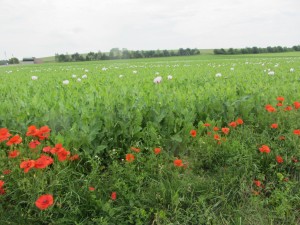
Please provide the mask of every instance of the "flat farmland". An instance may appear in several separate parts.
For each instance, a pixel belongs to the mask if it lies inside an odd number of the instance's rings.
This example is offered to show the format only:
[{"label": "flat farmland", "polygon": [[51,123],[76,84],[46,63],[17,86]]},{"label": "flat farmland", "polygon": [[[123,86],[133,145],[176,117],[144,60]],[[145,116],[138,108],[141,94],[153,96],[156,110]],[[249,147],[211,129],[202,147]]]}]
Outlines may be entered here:
[{"label": "flat farmland", "polygon": [[[300,54],[292,53],[242,56],[200,56],[148,59],[99,61],[79,63],[64,63],[0,67],[0,158],[0,170],[3,174],[0,180],[0,210],[10,213],[0,215],[0,220],[8,224],[75,224],[122,224],[299,224],[300,196],[299,190],[300,130]],[[53,198],[43,210],[39,210],[38,197],[47,194]],[[24,168],[23,162],[33,165]],[[22,216],[18,218],[13,216],[21,212]],[[48,157],[46,165],[43,157]]]}]

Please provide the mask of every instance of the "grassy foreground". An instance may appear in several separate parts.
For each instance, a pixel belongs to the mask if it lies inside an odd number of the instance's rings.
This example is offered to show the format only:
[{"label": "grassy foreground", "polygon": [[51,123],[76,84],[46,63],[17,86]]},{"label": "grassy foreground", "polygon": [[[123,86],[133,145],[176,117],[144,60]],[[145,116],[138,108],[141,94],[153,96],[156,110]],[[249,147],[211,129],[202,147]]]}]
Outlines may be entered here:
[{"label": "grassy foreground", "polygon": [[141,60],[127,60],[100,62],[0,67],[0,173],[0,224],[299,224],[300,214],[299,172],[300,146],[300,66],[300,55],[295,53],[252,56],[204,56]]}]

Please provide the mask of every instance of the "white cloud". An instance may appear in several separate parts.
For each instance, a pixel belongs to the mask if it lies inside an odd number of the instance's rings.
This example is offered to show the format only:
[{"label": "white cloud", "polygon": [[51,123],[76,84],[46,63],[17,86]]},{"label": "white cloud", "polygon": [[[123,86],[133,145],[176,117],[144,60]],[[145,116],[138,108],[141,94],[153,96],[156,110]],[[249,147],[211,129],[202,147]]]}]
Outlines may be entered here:
[{"label": "white cloud", "polygon": [[4,57],[2,52],[6,51],[9,58],[13,54],[18,57],[29,56],[47,56],[56,53],[67,53],[95,51],[101,50],[106,51],[114,47],[133,49],[171,49],[185,47],[209,48],[258,46],[279,45],[291,46],[299,43],[300,32],[298,28],[300,19],[299,11],[300,7],[298,0],[267,0],[263,1],[257,0],[246,1],[242,0],[212,0],[208,1],[198,0],[103,0],[29,0],[25,1],[17,0],[0,0],[1,13],[0,18],[1,23],[0,32],[0,59]]}]

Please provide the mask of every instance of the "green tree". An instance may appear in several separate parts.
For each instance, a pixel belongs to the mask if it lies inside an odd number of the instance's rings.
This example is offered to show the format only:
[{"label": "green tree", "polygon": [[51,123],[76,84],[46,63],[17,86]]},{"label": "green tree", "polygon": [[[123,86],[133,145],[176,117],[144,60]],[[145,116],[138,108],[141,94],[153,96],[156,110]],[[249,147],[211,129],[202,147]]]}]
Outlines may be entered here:
[{"label": "green tree", "polygon": [[11,64],[19,64],[19,62],[18,58],[14,57],[10,59],[9,59],[8,63]]},{"label": "green tree", "polygon": [[86,61],[90,61],[97,60],[97,54],[93,52],[89,52],[86,56],[86,58],[85,56]]},{"label": "green tree", "polygon": [[119,48],[112,48],[109,53],[109,58],[112,59],[120,59],[122,55],[122,53]]},{"label": "green tree", "polygon": [[200,54],[200,50],[196,48],[195,48],[191,50],[191,55],[199,55]]},{"label": "green tree", "polygon": [[58,57],[58,62],[67,62],[71,61],[71,59],[69,55],[59,54],[61,55],[58,55],[57,59]]},{"label": "green tree", "polygon": [[170,56],[170,52],[167,50],[163,50],[163,56],[165,57],[169,57]]},{"label": "green tree", "polygon": [[259,49],[256,47],[252,47],[252,53],[257,54],[259,53]]},{"label": "green tree", "polygon": [[229,48],[227,52],[227,54],[234,54],[234,49],[233,48]]},{"label": "green tree", "polygon": [[180,56],[184,56],[186,53],[186,51],[182,48],[181,47],[178,51],[178,55]]},{"label": "green tree", "polygon": [[102,56],[102,52],[100,51],[99,50],[96,54],[96,60],[101,60]]},{"label": "green tree", "polygon": [[131,58],[131,54],[129,50],[125,48],[123,48],[122,51],[122,59],[130,59]]},{"label": "green tree", "polygon": [[274,51],[274,49],[270,46],[267,47],[267,52],[269,53],[273,53]]},{"label": "green tree", "polygon": [[300,51],[300,45],[296,46],[294,46],[291,48],[295,51]]}]

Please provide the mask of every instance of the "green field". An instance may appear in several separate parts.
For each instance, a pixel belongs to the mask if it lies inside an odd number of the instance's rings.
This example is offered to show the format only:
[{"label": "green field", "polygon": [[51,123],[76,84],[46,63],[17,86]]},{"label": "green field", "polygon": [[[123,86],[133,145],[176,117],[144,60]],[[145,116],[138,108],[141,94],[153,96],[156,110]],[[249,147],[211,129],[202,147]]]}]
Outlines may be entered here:
[{"label": "green field", "polygon": [[[207,54],[198,56],[85,62],[77,63],[50,63],[38,65],[0,66],[0,128],[7,128],[11,136],[0,130],[0,172],[7,171],[0,177],[0,224],[300,224],[300,175],[300,132],[300,105],[300,52],[273,54],[217,56]],[[36,135],[24,135],[32,124],[38,128],[47,125],[51,130],[49,138],[42,140]],[[41,210],[35,203],[39,196],[50,193],[55,200],[46,210]],[[42,169],[37,163],[43,153],[55,161]],[[7,141],[18,133],[22,138],[22,142],[7,146]],[[20,167],[20,163],[28,160],[35,160],[27,173]],[[42,143],[33,148],[27,145],[38,140]],[[157,76],[163,77],[160,83],[153,82]],[[45,146],[50,146],[52,152],[42,151]],[[15,149],[19,155],[11,157]],[[64,150],[54,145],[63,144]],[[266,151],[264,145],[269,147],[270,152]],[[70,157],[79,155],[79,159]],[[276,99],[284,96],[284,100]]]}]

